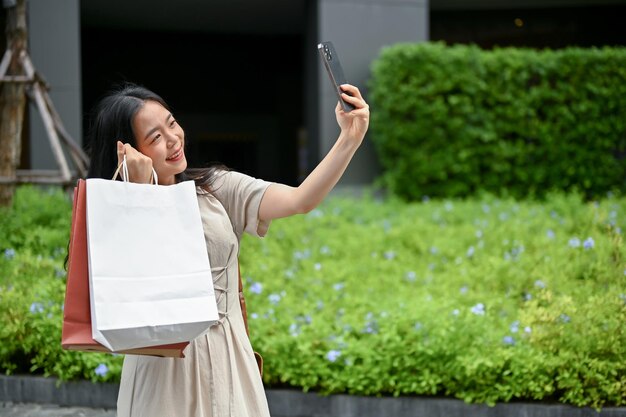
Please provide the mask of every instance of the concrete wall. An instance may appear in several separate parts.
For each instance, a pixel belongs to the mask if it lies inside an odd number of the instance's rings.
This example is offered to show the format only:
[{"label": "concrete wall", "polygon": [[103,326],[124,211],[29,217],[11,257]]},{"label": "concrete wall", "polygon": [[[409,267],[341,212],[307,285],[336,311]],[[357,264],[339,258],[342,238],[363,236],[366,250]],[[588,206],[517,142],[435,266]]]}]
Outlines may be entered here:
[{"label": "concrete wall", "polygon": [[[340,57],[347,81],[358,87],[368,102],[367,82],[370,77],[370,64],[378,55],[381,47],[400,42],[426,41],[429,35],[428,20],[428,0],[316,0],[317,41],[332,41]],[[319,59],[316,66],[319,103],[317,111],[319,140],[318,157],[320,160],[331,148],[339,133],[334,111],[337,98]],[[366,136],[364,143],[349,166],[340,183],[342,185],[356,185],[369,183],[380,172],[373,147]]]},{"label": "concrete wall", "polygon": [[[334,43],[340,56],[348,82],[358,85],[367,101],[368,97],[367,85],[370,75],[370,64],[378,55],[381,47],[398,42],[424,41],[428,39],[428,0],[306,0],[306,13],[305,43],[303,56],[305,69],[304,99],[302,104],[306,110],[306,143],[301,156],[310,170],[325,156],[337,138],[339,131],[334,112],[336,97],[317,55],[316,44],[328,39]],[[31,56],[37,69],[51,85],[50,95],[68,131],[77,142],[82,143],[81,69],[80,38],[80,0],[29,0],[30,45]],[[373,147],[367,138],[342,178],[341,185],[367,185],[380,172]],[[37,110],[31,106],[30,129],[31,167],[35,169],[56,169],[57,165],[52,155],[46,134]]]},{"label": "concrete wall", "polygon": [[[321,396],[315,393],[306,393],[296,390],[271,390],[265,390],[272,417],[465,417],[469,416],[476,417],[626,417],[626,407],[605,407],[600,411],[587,407],[582,408],[561,404],[529,403],[519,402],[498,404],[491,406],[480,404],[467,404],[461,400],[449,398],[415,397],[371,397],[340,395]],[[30,376],[10,376],[0,375],[0,408],[3,402],[56,404],[65,406],[115,409],[119,384],[107,383],[93,383],[86,381],[67,382],[58,384],[56,379]]]},{"label": "concrete wall", "polygon": [[[36,69],[50,85],[50,97],[67,131],[77,143],[82,143],[81,67],[80,52],[80,0],[28,0],[29,45],[30,55]],[[32,169],[58,169],[41,117],[35,106],[30,106],[30,164]]]}]

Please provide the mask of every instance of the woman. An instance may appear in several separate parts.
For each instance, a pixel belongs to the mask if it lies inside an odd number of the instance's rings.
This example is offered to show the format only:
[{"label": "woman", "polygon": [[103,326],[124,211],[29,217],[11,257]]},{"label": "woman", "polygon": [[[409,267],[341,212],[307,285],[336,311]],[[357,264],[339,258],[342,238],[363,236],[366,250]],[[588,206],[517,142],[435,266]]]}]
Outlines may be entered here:
[{"label": "woman", "polygon": [[126,157],[130,182],[147,183],[151,180],[152,168],[156,171],[159,184],[168,185],[191,179],[195,180],[220,318],[219,322],[206,334],[192,341],[186,349],[184,359],[125,355],[117,411],[119,417],[141,417],[270,416],[259,370],[245,329],[238,298],[238,264],[239,242],[244,231],[259,237],[265,236],[271,220],[308,212],[317,206],[337,183],[363,139],[369,125],[369,109],[356,86],[342,85],[344,99],[356,108],[346,114],[338,104],[335,110],[341,133],[329,153],[298,187],[269,182],[218,167],[206,169],[187,169],[185,154],[185,134],[162,98],[141,86],[131,84],[102,98],[93,115],[89,141],[91,162],[88,177],[111,178],[118,164]]}]

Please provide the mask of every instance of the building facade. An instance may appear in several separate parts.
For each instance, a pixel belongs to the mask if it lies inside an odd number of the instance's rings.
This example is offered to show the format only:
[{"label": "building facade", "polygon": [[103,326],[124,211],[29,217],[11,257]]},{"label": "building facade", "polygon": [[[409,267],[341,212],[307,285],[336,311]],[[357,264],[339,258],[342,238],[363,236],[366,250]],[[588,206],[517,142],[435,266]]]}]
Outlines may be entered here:
[{"label": "building facade", "polygon": [[[626,7],[626,0],[357,0],[286,0],[207,2],[196,0],[159,1],[149,0],[28,0],[30,54],[38,70],[51,86],[50,95],[69,133],[84,145],[89,111],[101,95],[118,83],[129,81],[144,85],[164,97],[185,130],[188,141],[188,160],[196,167],[218,162],[260,178],[297,185],[328,151],[339,133],[334,113],[336,98],[318,57],[317,42],[331,40],[336,46],[348,81],[358,86],[367,100],[370,65],[383,47],[399,42],[419,42],[429,40],[478,44],[483,47],[510,46],[546,47],[624,45],[625,30],[619,19]],[[45,131],[35,108],[30,108],[21,168],[56,169]],[[341,185],[367,185],[379,174],[379,168],[373,147],[367,139],[343,177]]]}]

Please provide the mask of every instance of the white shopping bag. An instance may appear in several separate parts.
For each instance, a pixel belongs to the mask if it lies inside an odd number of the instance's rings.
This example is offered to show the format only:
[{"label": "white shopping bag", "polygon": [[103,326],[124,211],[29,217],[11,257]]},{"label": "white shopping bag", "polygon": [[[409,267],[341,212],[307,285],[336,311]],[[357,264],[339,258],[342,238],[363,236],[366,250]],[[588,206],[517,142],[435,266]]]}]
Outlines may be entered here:
[{"label": "white shopping bag", "polygon": [[[212,281],[211,272],[194,182],[188,181],[168,186],[135,183],[101,179],[86,179],[86,206],[92,334],[92,338],[113,351],[190,341],[204,333],[219,319]],[[124,164],[124,179],[129,178]]]}]

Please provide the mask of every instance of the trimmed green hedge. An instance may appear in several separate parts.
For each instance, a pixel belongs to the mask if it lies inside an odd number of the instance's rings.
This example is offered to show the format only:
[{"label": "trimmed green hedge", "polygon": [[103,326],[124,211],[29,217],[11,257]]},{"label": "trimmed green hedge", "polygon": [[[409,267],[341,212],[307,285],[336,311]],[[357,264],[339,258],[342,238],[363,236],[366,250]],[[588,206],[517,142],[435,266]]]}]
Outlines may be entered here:
[{"label": "trimmed green hedge", "polygon": [[370,81],[371,121],[372,138],[383,167],[382,183],[396,194],[406,199],[415,200],[427,196],[468,196],[480,191],[519,197],[540,196],[551,190],[577,190],[588,197],[602,195],[608,190],[626,190],[626,48],[541,50],[505,48],[485,51],[475,46],[448,46],[442,43],[398,44],[384,49],[372,67],[373,75]]},{"label": "trimmed green hedge", "polygon": [[[290,387],[321,392],[367,395],[438,395],[491,404],[516,400],[558,401],[579,406],[626,406],[626,252],[622,230],[626,230],[626,198],[608,197],[595,203],[585,203],[578,195],[550,195],[543,203],[485,196],[469,200],[435,200],[408,204],[396,199],[386,200],[331,198],[309,214],[274,221],[266,238],[256,239],[246,235],[242,242],[241,260],[253,347],[265,357],[264,381],[268,387]],[[63,351],[60,344],[65,278],[63,267],[70,220],[70,205],[66,195],[19,187],[12,210],[0,209],[0,373],[41,373],[66,379],[119,380],[123,356]]]}]

